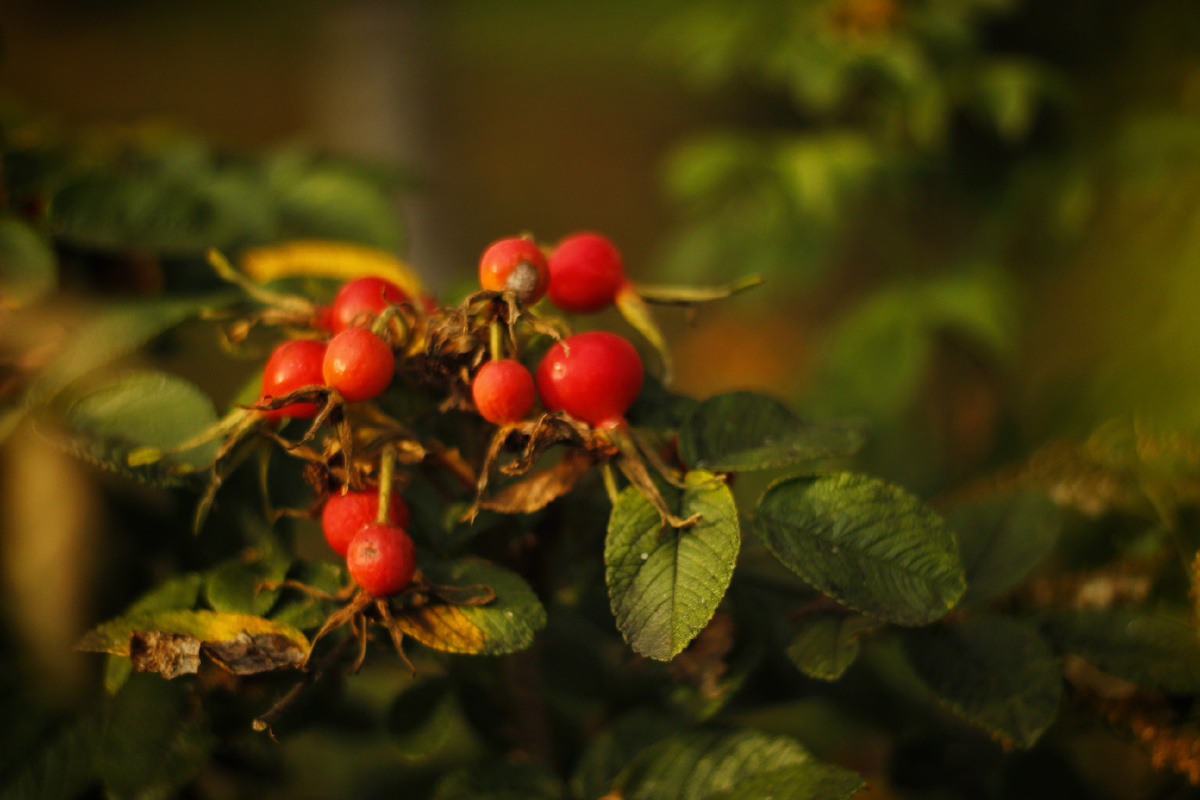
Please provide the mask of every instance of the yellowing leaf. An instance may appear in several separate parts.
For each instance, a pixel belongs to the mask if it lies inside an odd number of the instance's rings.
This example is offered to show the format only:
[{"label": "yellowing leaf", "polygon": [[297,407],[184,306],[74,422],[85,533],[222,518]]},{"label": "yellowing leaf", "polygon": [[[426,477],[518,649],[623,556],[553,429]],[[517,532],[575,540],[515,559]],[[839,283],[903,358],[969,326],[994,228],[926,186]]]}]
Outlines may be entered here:
[{"label": "yellowing leaf", "polygon": [[170,610],[137,612],[104,623],[85,635],[76,646],[77,651],[102,652],[126,656],[130,654],[131,635],[136,631],[152,631],[163,633],[191,635],[205,643],[235,641],[244,634],[253,637],[265,634],[278,634],[295,643],[299,647],[307,651],[309,644],[306,636],[294,627],[252,615],[220,613],[207,610]]},{"label": "yellowing leaf", "polygon": [[423,603],[394,611],[393,623],[399,631],[432,649],[463,654],[497,655],[520,651],[532,645],[534,634],[546,624],[546,612],[534,592],[518,574],[494,565],[477,561],[435,562],[423,566],[426,576],[439,588]]},{"label": "yellowing leaf", "polygon": [[381,277],[394,282],[412,298],[420,297],[423,292],[421,280],[412,268],[390,253],[363,245],[328,241],[295,241],[283,245],[251,249],[243,255],[241,267],[244,273],[259,284],[282,278],[297,276],[321,276],[346,280],[367,276]]},{"label": "yellowing leaf", "polygon": [[397,617],[397,625],[408,636],[429,647],[448,652],[475,654],[482,652],[487,641],[483,631],[469,619],[461,608],[437,605],[417,608]]}]

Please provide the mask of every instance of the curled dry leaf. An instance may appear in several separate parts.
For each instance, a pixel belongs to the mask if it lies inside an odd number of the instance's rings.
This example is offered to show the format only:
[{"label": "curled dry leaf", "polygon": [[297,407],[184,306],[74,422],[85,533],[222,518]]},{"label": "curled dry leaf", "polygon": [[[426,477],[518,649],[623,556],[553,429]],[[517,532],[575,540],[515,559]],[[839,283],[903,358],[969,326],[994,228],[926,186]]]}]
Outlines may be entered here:
[{"label": "curled dry leaf", "polygon": [[133,669],[138,672],[160,672],[167,680],[181,675],[195,673],[199,670],[201,641],[191,634],[169,633],[154,631],[135,631],[130,635],[129,654]]},{"label": "curled dry leaf", "polygon": [[129,655],[133,669],[139,672],[158,672],[168,679],[199,672],[202,652],[225,670],[238,675],[250,675],[282,668],[297,667],[303,662],[307,651],[292,639],[277,633],[262,633],[254,635],[242,632],[231,640],[203,641],[193,634],[153,631],[133,631],[130,636]]},{"label": "curled dry leaf", "polygon": [[554,467],[535,474],[517,483],[504,488],[490,499],[482,502],[481,508],[507,514],[516,513],[531,513],[544,507],[554,500],[568,493],[586,473],[593,463],[592,457],[585,451],[568,449]]}]

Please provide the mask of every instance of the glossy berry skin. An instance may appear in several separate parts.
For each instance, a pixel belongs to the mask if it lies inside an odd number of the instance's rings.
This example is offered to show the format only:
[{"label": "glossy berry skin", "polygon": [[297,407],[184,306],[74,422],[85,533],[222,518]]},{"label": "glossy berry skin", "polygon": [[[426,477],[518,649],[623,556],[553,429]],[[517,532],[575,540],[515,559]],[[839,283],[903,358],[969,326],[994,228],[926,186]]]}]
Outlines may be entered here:
[{"label": "glossy berry skin", "polygon": [[[294,339],[283,342],[274,349],[264,367],[261,396],[263,400],[286,395],[304,386],[325,384],[322,367],[327,347],[323,342],[307,339]],[[265,413],[269,419],[278,420],[285,417],[302,418],[314,418],[320,409],[313,403],[303,402],[288,405]]]},{"label": "glossy berry skin", "polygon": [[355,325],[366,325],[387,308],[389,304],[398,304],[409,299],[407,293],[394,283],[380,277],[368,276],[349,281],[340,288],[329,310],[328,323],[330,328],[335,334]]},{"label": "glossy berry skin", "polygon": [[324,382],[338,391],[347,402],[359,402],[375,398],[387,388],[395,372],[395,358],[389,345],[369,330],[362,328],[348,328],[332,337],[326,349],[322,369]]},{"label": "glossy berry skin", "polygon": [[549,298],[560,309],[573,313],[591,313],[599,311],[612,304],[618,291],[627,284],[621,255],[609,239],[597,233],[581,232],[567,237],[560,242],[548,260],[550,273]]},{"label": "glossy berry skin", "polygon": [[595,427],[608,428],[622,424],[624,415],[639,393],[644,377],[643,365],[635,348],[621,336],[603,331],[577,334],[551,347],[537,369],[536,384],[541,401],[548,411],[563,410]]},{"label": "glossy berry skin", "polygon": [[550,275],[547,261],[540,248],[532,241],[519,237],[510,237],[495,242],[486,249],[481,257],[479,269],[480,284],[483,289],[493,291],[513,291],[524,304],[532,304],[545,295],[550,282]]},{"label": "glossy berry skin", "polygon": [[351,541],[346,553],[347,568],[355,582],[370,594],[377,597],[384,597],[400,591],[410,584],[415,574],[416,566],[415,544],[405,530],[397,526],[377,523],[371,523],[359,529]]},{"label": "glossy berry skin", "polygon": [[[334,551],[345,556],[354,535],[365,525],[375,522],[377,518],[379,498],[379,487],[374,487],[361,491],[348,491],[343,494],[335,494],[329,497],[322,511],[321,520],[325,538]],[[388,520],[393,525],[407,530],[409,523],[409,510],[405,502],[398,492],[393,491],[390,498]]]},{"label": "glossy berry skin", "polygon": [[477,409],[483,418],[497,425],[511,424],[520,421],[530,412],[537,397],[533,378],[526,367],[516,360],[502,359],[487,362],[481,367],[472,384],[472,396]]}]

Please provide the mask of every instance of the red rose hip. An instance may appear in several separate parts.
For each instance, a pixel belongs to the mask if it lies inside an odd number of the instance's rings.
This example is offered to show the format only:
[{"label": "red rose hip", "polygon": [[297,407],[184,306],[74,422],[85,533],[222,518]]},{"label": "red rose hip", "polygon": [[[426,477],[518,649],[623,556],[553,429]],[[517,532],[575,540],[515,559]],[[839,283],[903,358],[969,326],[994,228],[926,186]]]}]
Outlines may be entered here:
[{"label": "red rose hip", "polygon": [[[345,555],[354,536],[365,525],[375,522],[378,514],[379,488],[374,487],[361,491],[348,491],[343,494],[335,494],[329,497],[324,506],[321,517],[324,535],[331,548],[340,555]],[[407,530],[409,522],[409,510],[399,492],[393,491],[390,498],[388,520],[390,524]]]},{"label": "red rose hip", "polygon": [[333,337],[326,349],[322,367],[324,382],[337,390],[347,402],[358,402],[372,399],[382,393],[390,383],[395,371],[395,357],[389,345],[373,333],[363,328],[348,328]]},{"label": "red rose hip", "polygon": [[532,304],[545,295],[550,281],[549,269],[545,256],[535,242],[521,237],[510,237],[495,242],[486,249],[481,257],[479,269],[480,284],[483,289],[493,291],[513,291],[524,304]]},{"label": "red rose hip", "polygon": [[548,259],[550,278],[548,297],[559,309],[574,313],[590,313],[602,310],[613,303],[618,291],[627,284],[621,255],[609,239],[597,233],[581,232],[567,237],[560,242]]},{"label": "red rose hip", "polygon": [[603,331],[578,334],[555,344],[547,353],[538,367],[536,378],[537,390],[543,404],[549,411],[563,410],[595,427],[612,427],[621,423],[624,415],[639,393],[644,377],[643,365],[635,348],[621,336]]},{"label": "red rose hip", "polygon": [[[325,384],[322,366],[327,347],[323,342],[307,339],[292,339],[284,342],[277,346],[268,358],[263,373],[261,399],[266,400],[286,395],[304,386]],[[320,409],[313,403],[295,403],[265,413],[270,419],[277,420],[285,417],[302,418],[314,418]]]},{"label": "red rose hip", "polygon": [[391,304],[398,304],[409,299],[407,293],[393,282],[374,276],[368,276],[349,281],[340,288],[328,312],[328,325],[335,334],[355,325],[367,325]]},{"label": "red rose hip", "polygon": [[472,384],[472,396],[477,409],[483,418],[498,425],[510,424],[520,421],[530,412],[537,397],[533,377],[521,363],[512,359],[488,361],[481,367]]},{"label": "red rose hip", "polygon": [[402,528],[389,524],[371,523],[361,528],[352,539],[346,553],[347,568],[355,582],[370,594],[377,597],[384,597],[400,591],[410,584],[416,572],[416,559],[415,546],[410,536]]}]

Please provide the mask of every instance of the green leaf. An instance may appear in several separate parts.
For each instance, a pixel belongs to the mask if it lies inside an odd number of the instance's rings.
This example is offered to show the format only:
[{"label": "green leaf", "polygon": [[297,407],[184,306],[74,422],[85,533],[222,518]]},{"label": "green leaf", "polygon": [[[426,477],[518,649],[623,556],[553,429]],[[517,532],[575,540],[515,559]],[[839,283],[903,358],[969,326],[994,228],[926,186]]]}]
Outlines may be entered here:
[{"label": "green leaf", "polygon": [[1150,613],[1129,609],[1115,608],[1098,610],[1068,611],[1049,614],[1039,617],[1039,625],[1058,651],[1077,655],[1094,667],[1113,676],[1148,688],[1183,694],[1200,692],[1200,645],[1195,627],[1189,624],[1184,616],[1164,612]]},{"label": "green leaf", "polygon": [[703,401],[685,421],[679,432],[680,455],[684,462],[697,468],[718,471],[737,471],[763,469],[851,455],[863,446],[863,437],[859,428],[845,424],[804,424],[782,404],[767,396],[747,391],[738,391],[715,396]]},{"label": "green leaf", "polygon": [[16,776],[0,793],[0,800],[73,800],[81,795],[95,779],[93,764],[100,740],[101,724],[95,716],[89,715],[80,718],[61,731],[47,746],[27,760]]},{"label": "green leaf", "polygon": [[571,778],[570,785],[573,793],[582,800],[600,800],[609,793],[622,770],[645,748],[678,731],[680,724],[659,712],[643,708],[624,715],[598,734],[592,737]]},{"label": "green leaf", "polygon": [[[700,729],[673,735],[645,749],[618,780],[618,791],[625,800],[697,800],[762,797],[769,796],[772,788],[784,789],[790,784],[827,793],[788,795],[826,800],[846,797],[851,778],[857,780],[855,791],[863,784],[855,774],[815,761],[806,749],[793,739],[768,734],[749,729]],[[767,788],[768,794],[745,794],[749,786]],[[845,773],[843,782],[832,777],[835,772]]]},{"label": "green leaf", "polygon": [[560,800],[566,795],[561,781],[546,767],[533,763],[492,762],[470,769],[451,773],[439,783],[433,795],[433,800]]},{"label": "green leaf", "polygon": [[739,783],[735,789],[710,796],[710,800],[761,800],[766,797],[775,800],[847,800],[865,788],[865,782],[857,772],[831,764],[814,762],[797,766],[787,767],[757,775]]},{"label": "green leaf", "polygon": [[979,604],[1003,595],[1013,588],[1053,549],[1061,531],[1062,520],[1060,508],[1045,495],[1032,491],[1019,491],[983,497],[944,511],[947,524],[956,532],[967,579],[967,590],[961,601],[964,605]]},{"label": "green leaf", "polygon": [[316,166],[295,174],[276,184],[276,201],[283,238],[343,240],[371,245],[384,250],[395,251],[401,244],[400,228],[396,209],[387,194],[378,187],[347,170],[329,166]]},{"label": "green leaf", "polygon": [[215,741],[200,715],[189,712],[192,687],[182,681],[165,681],[157,676],[141,675],[130,679],[112,701],[96,761],[96,767],[109,796],[115,798],[160,798],[173,796],[176,790],[189,781],[204,764]]},{"label": "green leaf", "polygon": [[97,312],[73,331],[68,343],[32,384],[26,395],[26,407],[35,407],[43,404],[76,380],[95,369],[132,352],[156,336],[205,310],[220,309],[237,299],[237,293],[227,292],[198,297],[114,303]]},{"label": "green leaf", "polygon": [[[531,646],[535,633],[546,624],[546,611],[532,590],[520,576],[506,569],[481,561],[421,564],[426,576],[439,588],[442,595],[456,595],[450,599],[434,595],[426,604],[397,609],[394,613],[398,627],[406,635],[432,649],[456,653],[494,655],[516,652]],[[465,604],[463,598],[486,599],[491,592],[495,597],[481,605]]]},{"label": "green leaf", "polygon": [[703,517],[695,526],[682,529],[664,528],[658,511],[638,489],[629,486],[620,494],[611,514],[605,546],[606,577],[612,610],[624,638],[640,654],[666,661],[678,654],[708,623],[728,588],[741,544],[737,511],[729,488],[709,472],[691,472],[685,477],[688,487],[679,493],[678,512],[684,519],[698,513]]},{"label": "green leaf", "polygon": [[22,307],[34,302],[55,290],[58,282],[58,270],[56,257],[49,243],[23,221],[12,217],[0,217],[0,307]]},{"label": "green leaf", "polygon": [[178,483],[185,476],[210,466],[220,445],[216,439],[177,453],[168,453],[146,463],[130,464],[130,454],[145,448],[162,453],[185,443],[217,421],[217,415],[212,400],[190,381],[167,373],[143,371],[121,375],[89,388],[71,401],[65,415],[67,445],[76,455],[116,472],[150,482],[164,484]]},{"label": "green leaf", "polygon": [[1008,744],[1023,748],[1031,747],[1054,720],[1063,694],[1061,667],[1050,645],[1033,629],[1012,619],[994,616],[977,618],[957,625],[910,631],[904,638],[906,654],[917,675],[936,697],[957,715]]},{"label": "green leaf", "polygon": [[838,679],[858,657],[860,650],[859,637],[876,625],[875,621],[866,617],[836,611],[807,613],[799,622],[799,630],[794,636],[787,649],[788,656],[801,671],[810,677],[830,681]]},{"label": "green leaf", "polygon": [[407,688],[396,698],[388,712],[386,726],[395,743],[407,759],[426,759],[436,754],[446,742],[455,720],[455,704],[451,684],[447,678],[433,678]]},{"label": "green leaf", "polygon": [[640,393],[625,415],[631,425],[637,428],[662,429],[676,431],[698,403],[694,399],[670,392],[657,377],[647,373]]},{"label": "green leaf", "polygon": [[789,476],[772,483],[759,500],[754,525],[757,534],[782,563],[810,584],[844,604],[877,618],[903,625],[924,625],[944,615],[965,592],[965,579],[954,536],[935,512],[908,492],[872,477],[851,473]]},{"label": "green leaf", "polygon": [[217,612],[262,616],[271,610],[280,595],[280,589],[260,590],[260,586],[264,581],[281,582],[286,572],[287,564],[280,564],[276,569],[265,568],[260,564],[248,564],[235,560],[222,565],[209,573],[205,586],[205,595],[210,606]]},{"label": "green leaf", "polygon": [[191,635],[203,642],[224,642],[233,640],[243,633],[253,636],[264,634],[276,634],[284,637],[306,651],[309,642],[302,632],[286,625],[247,614],[226,614],[205,610],[158,610],[152,611],[139,611],[119,617],[102,624],[86,634],[75,647],[85,652],[105,652],[120,655],[129,655],[130,635],[137,630]]}]

